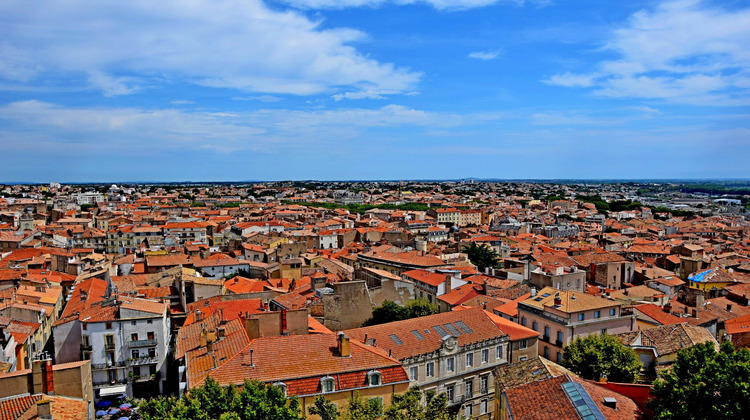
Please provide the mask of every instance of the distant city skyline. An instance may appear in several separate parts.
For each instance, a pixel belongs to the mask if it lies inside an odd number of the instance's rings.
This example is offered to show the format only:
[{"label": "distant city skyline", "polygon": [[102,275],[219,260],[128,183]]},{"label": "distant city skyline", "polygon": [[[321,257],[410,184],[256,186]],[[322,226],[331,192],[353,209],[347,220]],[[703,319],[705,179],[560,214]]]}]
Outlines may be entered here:
[{"label": "distant city skyline", "polygon": [[611,2],[529,0],[245,0],[134,2],[45,1],[43,7],[29,8],[27,2],[8,0],[0,3],[0,151],[0,183],[44,182],[241,182],[245,180],[436,180],[473,178],[508,180],[682,180],[750,178],[750,5],[744,1],[691,0]]}]

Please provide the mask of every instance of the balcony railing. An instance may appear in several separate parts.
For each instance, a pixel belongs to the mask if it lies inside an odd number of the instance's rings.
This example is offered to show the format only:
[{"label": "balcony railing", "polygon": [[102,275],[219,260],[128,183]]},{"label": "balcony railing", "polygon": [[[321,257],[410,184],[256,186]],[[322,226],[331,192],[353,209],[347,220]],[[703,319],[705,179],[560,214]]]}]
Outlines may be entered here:
[{"label": "balcony railing", "polygon": [[133,359],[128,362],[130,366],[138,366],[152,364],[157,364],[159,360],[157,355],[153,357],[142,357]]},{"label": "balcony railing", "polygon": [[550,341],[550,337],[547,335],[543,335],[541,339],[541,340],[545,342],[549,342]]},{"label": "balcony railing", "polygon": [[152,347],[157,345],[156,340],[150,339],[146,339],[148,340],[136,340],[128,342],[128,347],[132,348],[145,347]]},{"label": "balcony railing", "polygon": [[81,351],[92,351],[93,348],[91,344],[81,344],[80,347]]},{"label": "balcony railing", "polygon": [[563,342],[560,340],[556,340],[555,345],[558,347],[563,347]]},{"label": "balcony railing", "polygon": [[105,343],[105,346],[104,344],[105,349],[110,350],[115,349],[116,344],[113,342],[111,343]]},{"label": "balcony railing", "polygon": [[97,370],[104,370],[121,368],[126,366],[125,361],[121,361],[119,362],[112,363],[92,364],[92,369]]},{"label": "balcony railing", "polygon": [[114,385],[121,384],[127,384],[129,380],[125,379],[117,379],[119,380],[109,381],[110,380],[106,381],[93,382],[93,386],[97,388]]}]

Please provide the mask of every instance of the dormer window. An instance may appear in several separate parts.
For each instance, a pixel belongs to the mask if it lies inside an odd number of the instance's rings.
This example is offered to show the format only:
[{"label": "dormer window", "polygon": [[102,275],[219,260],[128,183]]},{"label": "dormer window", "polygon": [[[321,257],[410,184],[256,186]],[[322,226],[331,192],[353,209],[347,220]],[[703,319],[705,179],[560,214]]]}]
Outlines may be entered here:
[{"label": "dormer window", "polygon": [[367,376],[368,378],[368,385],[371,386],[377,386],[381,385],[382,381],[382,377],[380,372],[375,370],[368,372]]},{"label": "dormer window", "polygon": [[321,388],[323,393],[330,393],[335,391],[335,381],[333,377],[328,376],[321,378]]},{"label": "dormer window", "polygon": [[281,382],[275,382],[277,383],[273,383],[273,386],[277,387],[283,394],[286,398],[287,394],[287,386],[285,383]]}]

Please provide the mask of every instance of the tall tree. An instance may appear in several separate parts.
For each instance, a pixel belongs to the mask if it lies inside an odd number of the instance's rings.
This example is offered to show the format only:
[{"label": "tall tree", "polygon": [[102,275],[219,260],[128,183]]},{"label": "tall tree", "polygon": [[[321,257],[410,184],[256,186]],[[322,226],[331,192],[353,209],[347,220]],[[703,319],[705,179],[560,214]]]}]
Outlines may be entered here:
[{"label": "tall tree", "polygon": [[422,393],[418,387],[412,387],[404,395],[394,394],[392,398],[391,405],[386,408],[383,418],[386,420],[452,420],[457,419],[455,415],[449,412],[447,405],[447,397],[445,393],[437,394],[433,391],[428,391],[424,393],[425,404],[421,404],[422,398]]},{"label": "tall tree", "polygon": [[297,420],[302,419],[299,404],[296,398],[287,398],[278,387],[266,385],[257,381],[246,380],[239,391],[236,386],[221,387],[209,376],[203,386],[191,389],[182,399],[160,396],[144,400],[139,403],[139,414],[143,420],[170,419],[174,420],[193,419],[205,420],[214,419],[264,420],[268,419],[283,420]]},{"label": "tall tree", "polygon": [[730,342],[723,342],[718,353],[712,343],[705,342],[680,351],[672,367],[661,372],[650,393],[655,397],[650,404],[657,419],[684,419],[688,418],[720,420],[727,419],[750,419],[750,350],[743,348],[735,350]]},{"label": "tall tree", "polygon": [[483,271],[487,268],[497,267],[499,263],[498,258],[498,253],[488,245],[484,244],[480,245],[473,241],[470,245],[464,246],[463,251],[467,254],[470,261],[477,266],[478,270]]},{"label": "tall tree", "polygon": [[346,409],[342,414],[342,418],[345,420],[374,420],[379,418],[383,413],[383,404],[381,399],[375,398],[365,399],[358,392],[353,396],[348,398],[348,405]]},{"label": "tall tree", "polygon": [[609,381],[633,383],[643,367],[638,357],[633,349],[624,345],[614,336],[605,334],[603,335],[593,334],[583,338],[579,337],[564,349],[563,360],[563,365],[586,379],[598,380],[600,376],[606,375]]},{"label": "tall tree", "polygon": [[314,405],[309,408],[309,414],[319,416],[323,420],[339,420],[339,413],[336,405],[322,396],[317,396],[314,402]]}]

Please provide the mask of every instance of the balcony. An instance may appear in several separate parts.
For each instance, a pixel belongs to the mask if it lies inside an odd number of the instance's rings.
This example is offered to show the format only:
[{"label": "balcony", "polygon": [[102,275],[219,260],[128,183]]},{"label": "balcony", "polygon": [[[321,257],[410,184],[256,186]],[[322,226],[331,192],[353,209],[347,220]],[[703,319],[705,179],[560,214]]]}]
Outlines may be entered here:
[{"label": "balcony", "polygon": [[128,342],[128,347],[130,348],[149,347],[153,347],[157,345],[156,340],[150,339],[146,339],[148,340],[136,340]]},{"label": "balcony", "polygon": [[111,362],[99,364],[92,364],[92,369],[95,370],[103,370],[116,369],[121,368],[126,366],[125,362],[120,361],[122,362],[118,362],[112,363]]},{"label": "balcony", "polygon": [[550,341],[550,337],[547,335],[545,335],[541,337],[541,340],[545,342],[549,342]]},{"label": "balcony", "polygon": [[120,379],[112,381],[107,381],[93,382],[93,386],[96,388],[106,387],[108,386],[120,384],[127,384],[129,380],[125,379]]},{"label": "balcony", "polygon": [[88,344],[81,344],[80,347],[81,351],[92,351],[93,349],[92,345],[90,343]]},{"label": "balcony", "polygon": [[556,340],[555,345],[558,347],[563,347],[563,342],[560,340]]},{"label": "balcony", "polygon": [[139,366],[153,364],[157,364],[159,360],[157,355],[153,357],[141,357],[133,359],[128,361],[129,366]]},{"label": "balcony", "polygon": [[105,343],[104,346],[106,350],[114,350],[116,345],[114,342],[110,342],[112,343]]}]

